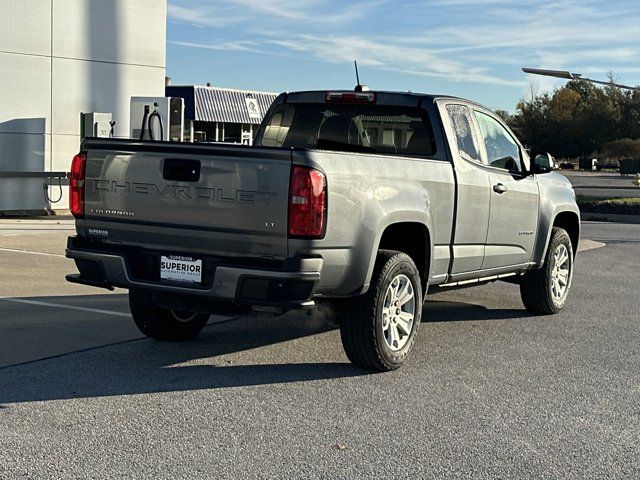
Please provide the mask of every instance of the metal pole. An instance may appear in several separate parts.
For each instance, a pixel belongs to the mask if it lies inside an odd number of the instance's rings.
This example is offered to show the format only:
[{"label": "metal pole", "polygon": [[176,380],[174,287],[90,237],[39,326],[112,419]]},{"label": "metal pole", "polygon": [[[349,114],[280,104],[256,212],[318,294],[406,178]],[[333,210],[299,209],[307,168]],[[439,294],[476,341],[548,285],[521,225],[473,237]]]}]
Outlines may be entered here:
[{"label": "metal pole", "polygon": [[572,73],[568,71],[541,69],[539,69],[524,67],[523,66],[522,71],[529,74],[565,79],[566,80],[577,80],[608,86],[635,91],[640,91],[640,87],[634,87],[626,85],[618,84],[614,82],[608,82],[587,78],[578,73]]}]

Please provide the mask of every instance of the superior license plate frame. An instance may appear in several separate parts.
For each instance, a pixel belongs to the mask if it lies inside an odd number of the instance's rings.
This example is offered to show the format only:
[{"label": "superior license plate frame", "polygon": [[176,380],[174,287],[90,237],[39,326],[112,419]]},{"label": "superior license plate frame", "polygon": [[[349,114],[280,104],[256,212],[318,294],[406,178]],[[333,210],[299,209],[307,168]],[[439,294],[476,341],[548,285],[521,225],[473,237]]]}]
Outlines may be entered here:
[{"label": "superior license plate frame", "polygon": [[203,259],[185,255],[161,255],[160,260],[160,280],[163,282],[175,283],[193,286],[201,285],[203,277]]}]

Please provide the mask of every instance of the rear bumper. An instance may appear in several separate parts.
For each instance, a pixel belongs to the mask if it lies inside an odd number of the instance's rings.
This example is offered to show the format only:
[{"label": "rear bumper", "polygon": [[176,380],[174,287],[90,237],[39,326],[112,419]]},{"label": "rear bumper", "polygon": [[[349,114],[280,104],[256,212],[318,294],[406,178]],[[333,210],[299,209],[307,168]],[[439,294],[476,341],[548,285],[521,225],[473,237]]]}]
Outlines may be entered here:
[{"label": "rear bumper", "polygon": [[204,299],[231,302],[242,305],[282,306],[289,307],[300,306],[312,298],[320,279],[323,262],[322,258],[288,258],[277,268],[267,268],[263,266],[241,265],[234,265],[233,259],[208,259],[211,273],[209,280],[198,286],[185,286],[177,284],[169,284],[153,278],[140,278],[134,275],[130,260],[131,252],[107,250],[87,245],[77,237],[69,237],[65,256],[74,260],[80,273],[66,277],[69,282],[110,289],[116,288],[137,288]]}]

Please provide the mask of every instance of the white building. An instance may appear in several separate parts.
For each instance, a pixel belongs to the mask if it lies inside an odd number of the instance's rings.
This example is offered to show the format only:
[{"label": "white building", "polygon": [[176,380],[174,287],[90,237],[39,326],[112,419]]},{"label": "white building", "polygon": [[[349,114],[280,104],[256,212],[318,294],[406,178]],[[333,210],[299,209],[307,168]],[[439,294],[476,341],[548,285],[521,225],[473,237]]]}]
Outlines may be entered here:
[{"label": "white building", "polygon": [[[0,0],[0,215],[15,212],[42,212],[48,207],[43,194],[43,178],[10,178],[11,172],[68,171],[70,163],[80,144],[80,112],[110,112],[117,123],[114,130],[115,136],[129,137],[129,104],[131,96],[163,96],[166,65],[166,0]],[[64,191],[61,202],[52,206],[56,209],[67,208],[67,195]]]}]

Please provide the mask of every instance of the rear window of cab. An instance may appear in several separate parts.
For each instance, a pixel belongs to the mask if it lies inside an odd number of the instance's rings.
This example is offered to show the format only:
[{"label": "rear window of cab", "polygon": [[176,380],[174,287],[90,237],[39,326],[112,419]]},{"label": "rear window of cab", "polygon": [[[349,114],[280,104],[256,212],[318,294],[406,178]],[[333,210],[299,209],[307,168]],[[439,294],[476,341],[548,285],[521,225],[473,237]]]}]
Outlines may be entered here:
[{"label": "rear window of cab", "polygon": [[320,149],[324,150],[432,157],[436,152],[436,142],[432,125],[425,111],[421,108],[384,105],[355,104],[292,103],[294,104],[282,104],[275,109],[265,128],[261,142],[261,146],[274,147]]}]

